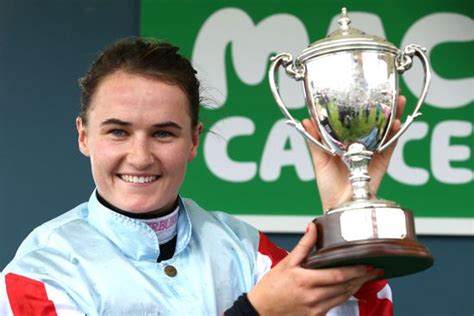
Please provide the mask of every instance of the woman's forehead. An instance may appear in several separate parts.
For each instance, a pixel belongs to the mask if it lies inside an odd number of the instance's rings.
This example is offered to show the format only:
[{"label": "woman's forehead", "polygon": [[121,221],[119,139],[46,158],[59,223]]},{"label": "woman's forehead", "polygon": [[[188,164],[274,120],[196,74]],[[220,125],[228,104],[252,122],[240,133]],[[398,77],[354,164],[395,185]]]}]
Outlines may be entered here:
[{"label": "woman's forehead", "polygon": [[166,116],[176,117],[185,116],[189,119],[188,101],[187,97],[178,85],[170,84],[164,81],[137,74],[132,74],[124,72],[116,72],[103,79],[98,88],[91,103],[92,107],[90,112],[99,115],[109,115],[113,113],[127,117],[132,116],[156,116],[161,117]]},{"label": "woman's forehead", "polygon": [[131,97],[135,98],[139,97],[144,98],[163,99],[167,99],[180,102],[187,101],[187,96],[177,84],[173,84],[169,82],[148,76],[135,73],[131,73],[123,71],[117,71],[103,78],[99,84],[95,96],[102,97],[112,98],[116,96],[121,97]]}]

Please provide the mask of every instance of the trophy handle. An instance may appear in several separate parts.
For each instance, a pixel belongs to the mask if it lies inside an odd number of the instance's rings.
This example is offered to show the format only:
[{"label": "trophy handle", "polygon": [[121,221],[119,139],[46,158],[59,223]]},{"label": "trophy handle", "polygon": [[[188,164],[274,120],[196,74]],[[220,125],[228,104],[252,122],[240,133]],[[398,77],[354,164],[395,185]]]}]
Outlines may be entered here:
[{"label": "trophy handle", "polygon": [[413,122],[415,118],[423,114],[419,111],[426,97],[428,89],[431,79],[431,70],[429,64],[428,59],[425,53],[426,52],[426,48],[413,44],[408,44],[405,48],[401,54],[396,61],[397,70],[400,74],[411,68],[414,56],[417,56],[421,60],[424,70],[425,75],[424,77],[423,88],[419,97],[418,101],[412,114],[408,116],[406,120],[403,124],[399,131],[389,140],[383,144],[382,143],[376,151],[381,152],[387,148],[401,136]]},{"label": "trophy handle", "polygon": [[304,79],[306,69],[304,65],[294,66],[292,62],[293,59],[290,53],[280,53],[270,59],[271,63],[269,71],[269,82],[272,93],[279,107],[283,114],[287,119],[286,123],[293,126],[305,137],[317,146],[330,154],[335,155],[335,151],[317,140],[305,130],[302,124],[293,117],[284,104],[275,81],[276,72],[280,66],[284,67],[287,74],[292,78],[298,81]]}]

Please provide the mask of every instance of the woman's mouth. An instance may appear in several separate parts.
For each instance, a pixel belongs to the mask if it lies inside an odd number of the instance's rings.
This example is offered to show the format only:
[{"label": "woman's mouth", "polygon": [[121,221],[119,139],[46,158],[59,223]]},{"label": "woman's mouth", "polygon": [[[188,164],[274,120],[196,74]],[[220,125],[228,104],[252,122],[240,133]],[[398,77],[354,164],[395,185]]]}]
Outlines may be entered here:
[{"label": "woman's mouth", "polygon": [[136,184],[146,184],[151,183],[155,181],[159,178],[157,175],[145,176],[130,175],[124,174],[119,174],[120,179],[126,182]]}]

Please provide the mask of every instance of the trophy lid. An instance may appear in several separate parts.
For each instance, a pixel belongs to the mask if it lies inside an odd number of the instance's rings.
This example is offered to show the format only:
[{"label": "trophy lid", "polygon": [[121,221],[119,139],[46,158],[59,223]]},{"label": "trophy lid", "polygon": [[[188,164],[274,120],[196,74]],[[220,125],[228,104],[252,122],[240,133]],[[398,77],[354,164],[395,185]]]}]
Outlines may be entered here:
[{"label": "trophy lid", "polygon": [[298,61],[303,62],[307,60],[324,54],[337,52],[357,49],[368,50],[388,51],[395,54],[399,51],[396,46],[382,38],[374,35],[370,35],[358,29],[349,26],[351,20],[348,15],[345,6],[342,9],[341,18],[337,21],[340,25],[339,29],[331,33],[325,38],[312,43],[309,47],[303,50],[302,54],[298,57]]}]

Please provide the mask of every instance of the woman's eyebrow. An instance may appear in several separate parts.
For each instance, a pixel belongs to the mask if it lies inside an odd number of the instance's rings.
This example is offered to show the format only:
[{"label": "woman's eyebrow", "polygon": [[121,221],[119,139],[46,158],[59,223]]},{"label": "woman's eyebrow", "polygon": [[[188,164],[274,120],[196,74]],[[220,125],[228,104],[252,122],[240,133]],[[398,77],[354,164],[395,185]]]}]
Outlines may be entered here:
[{"label": "woman's eyebrow", "polygon": [[[120,120],[121,119],[112,118],[108,118],[110,119],[107,119],[101,123],[101,126],[113,125],[126,126],[130,126],[133,124],[132,123]],[[155,128],[175,128],[181,130],[183,130],[181,126],[175,122],[171,121],[167,121],[165,122],[153,124],[154,129]]]},{"label": "woman's eyebrow", "polygon": [[106,120],[101,123],[101,126],[112,125],[128,126],[132,125],[131,123],[123,121],[119,119],[113,118],[111,118]]},{"label": "woman's eyebrow", "polygon": [[158,123],[153,125],[153,127],[158,128],[168,128],[170,127],[175,128],[181,130],[182,130],[182,127],[178,124],[172,121],[166,121],[168,122]]}]

